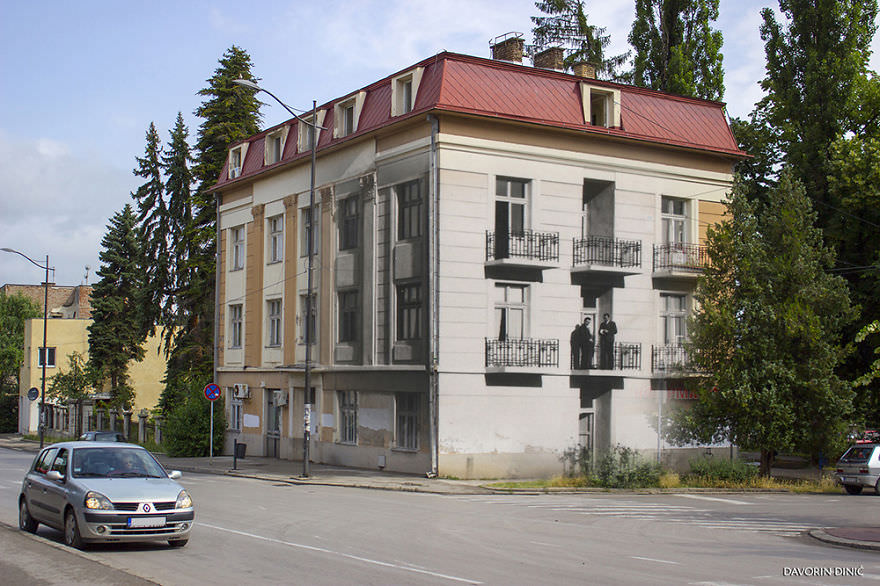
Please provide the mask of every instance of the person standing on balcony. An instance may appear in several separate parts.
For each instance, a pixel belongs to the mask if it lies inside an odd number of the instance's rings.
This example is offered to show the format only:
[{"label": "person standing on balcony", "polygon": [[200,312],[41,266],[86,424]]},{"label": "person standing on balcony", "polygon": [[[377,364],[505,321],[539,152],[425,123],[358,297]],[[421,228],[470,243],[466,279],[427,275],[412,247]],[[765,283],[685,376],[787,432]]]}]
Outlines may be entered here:
[{"label": "person standing on balcony", "polygon": [[589,317],[585,317],[583,323],[576,326],[571,334],[572,364],[573,369],[582,370],[592,368],[592,363],[594,351],[594,340],[592,330],[591,321]]},{"label": "person standing on balcony", "polygon": [[617,330],[615,322],[610,320],[610,315],[605,313],[599,329],[600,347],[600,369],[612,370],[614,365],[614,341]]}]

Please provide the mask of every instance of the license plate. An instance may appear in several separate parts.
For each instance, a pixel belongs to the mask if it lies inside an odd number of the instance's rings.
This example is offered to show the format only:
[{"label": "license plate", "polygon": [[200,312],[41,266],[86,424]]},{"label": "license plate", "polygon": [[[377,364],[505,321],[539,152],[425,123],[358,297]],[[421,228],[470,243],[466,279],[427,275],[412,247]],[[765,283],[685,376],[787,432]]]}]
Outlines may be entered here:
[{"label": "license plate", "polygon": [[145,528],[164,527],[166,523],[166,517],[130,517],[128,520],[128,528]]}]

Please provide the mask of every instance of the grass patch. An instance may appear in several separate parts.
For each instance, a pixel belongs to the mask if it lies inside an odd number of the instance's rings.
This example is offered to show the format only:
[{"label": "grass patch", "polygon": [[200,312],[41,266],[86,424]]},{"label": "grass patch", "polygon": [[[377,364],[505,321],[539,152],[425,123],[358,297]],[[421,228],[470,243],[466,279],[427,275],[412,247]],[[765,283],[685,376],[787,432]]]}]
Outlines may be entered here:
[{"label": "grass patch", "polygon": [[[659,479],[656,487],[669,490],[693,488],[731,490],[776,490],[797,493],[820,493],[841,494],[843,489],[830,477],[825,477],[819,480],[786,479],[757,477],[744,481],[735,481],[689,476],[682,477],[673,472],[664,472]],[[514,490],[540,490],[552,488],[603,488],[599,483],[591,483],[583,477],[569,477],[561,476],[549,479],[514,482],[499,482],[486,485],[492,488]]]}]

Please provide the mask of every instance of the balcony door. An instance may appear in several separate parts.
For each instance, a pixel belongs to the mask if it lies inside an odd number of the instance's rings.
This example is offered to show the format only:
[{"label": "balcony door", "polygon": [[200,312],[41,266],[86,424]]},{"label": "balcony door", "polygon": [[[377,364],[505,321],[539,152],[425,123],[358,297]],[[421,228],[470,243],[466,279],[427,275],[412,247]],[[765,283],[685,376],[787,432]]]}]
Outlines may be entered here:
[{"label": "balcony door", "polygon": [[503,284],[495,284],[495,332],[498,340],[523,339],[527,337],[527,287],[523,285]]},{"label": "balcony door", "polygon": [[528,225],[528,209],[527,202],[528,180],[497,177],[496,182],[495,225],[495,259],[510,258],[511,247],[516,247],[518,242],[522,242]]}]

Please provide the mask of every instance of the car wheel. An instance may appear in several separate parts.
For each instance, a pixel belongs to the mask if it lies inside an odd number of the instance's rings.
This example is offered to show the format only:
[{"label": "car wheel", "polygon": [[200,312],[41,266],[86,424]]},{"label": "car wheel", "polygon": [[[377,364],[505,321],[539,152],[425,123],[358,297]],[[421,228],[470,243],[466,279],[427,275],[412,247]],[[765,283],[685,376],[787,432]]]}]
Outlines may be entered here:
[{"label": "car wheel", "polygon": [[857,495],[861,493],[863,488],[862,486],[852,485],[844,485],[844,487],[847,493],[851,495]]},{"label": "car wheel", "polygon": [[78,549],[84,549],[84,543],[81,537],[75,515],[72,509],[69,508],[65,516],[64,533],[64,539],[66,544],[71,547]]},{"label": "car wheel", "polygon": [[184,546],[188,543],[188,539],[181,539],[179,540],[169,540],[168,543],[171,547],[176,548],[180,548]]},{"label": "car wheel", "polygon": [[39,523],[30,516],[25,498],[20,498],[19,519],[19,529],[35,534]]}]

